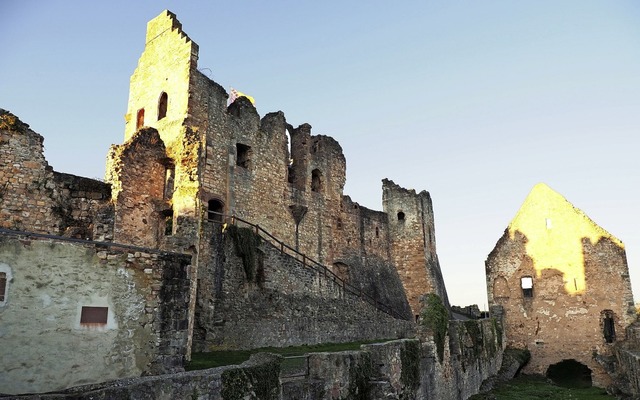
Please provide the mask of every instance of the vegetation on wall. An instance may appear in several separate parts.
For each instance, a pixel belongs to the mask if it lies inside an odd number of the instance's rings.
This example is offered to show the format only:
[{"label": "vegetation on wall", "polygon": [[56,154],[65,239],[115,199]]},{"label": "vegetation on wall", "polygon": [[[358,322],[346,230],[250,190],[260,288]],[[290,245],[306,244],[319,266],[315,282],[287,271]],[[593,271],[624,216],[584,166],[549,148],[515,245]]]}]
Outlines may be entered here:
[{"label": "vegetation on wall", "polygon": [[499,321],[495,318],[491,318],[492,322],[492,329],[497,339],[498,344],[499,348],[502,348],[503,332],[502,324],[498,322]]},{"label": "vegetation on wall", "polygon": [[473,344],[473,350],[477,356],[482,350],[484,346],[484,339],[483,334],[479,326],[479,322],[476,320],[467,320],[463,322],[464,326],[467,333],[470,337]]},{"label": "vegetation on wall", "polygon": [[449,313],[447,309],[444,305],[440,297],[433,293],[431,293],[426,295],[423,301],[423,307],[421,311],[421,324],[432,332],[436,346],[439,361],[442,362],[444,357],[444,348],[446,336],[448,331],[449,319]]},{"label": "vegetation on wall", "polygon": [[278,399],[279,385],[280,363],[273,362],[262,365],[227,370],[222,373],[222,387],[221,394],[223,399],[228,400],[239,400],[249,398],[253,398],[269,400],[274,400]]},{"label": "vegetation on wall", "polygon": [[400,380],[404,387],[404,392],[412,393],[416,390],[420,383],[420,342],[416,340],[406,341],[405,340],[404,345],[401,349],[401,365],[402,367]]},{"label": "vegetation on wall", "polygon": [[261,238],[250,228],[241,228],[231,224],[226,230],[233,241],[236,254],[238,256],[242,259],[246,278],[250,282],[255,280],[256,276],[256,270],[258,246],[261,244]]},{"label": "vegetation on wall", "polygon": [[348,395],[344,400],[366,400],[370,399],[369,392],[370,388],[369,381],[372,375],[372,362],[370,354],[366,353],[361,353],[361,357],[354,357],[350,360],[355,361],[355,365],[349,369],[350,378],[349,379],[350,384],[348,390]]}]

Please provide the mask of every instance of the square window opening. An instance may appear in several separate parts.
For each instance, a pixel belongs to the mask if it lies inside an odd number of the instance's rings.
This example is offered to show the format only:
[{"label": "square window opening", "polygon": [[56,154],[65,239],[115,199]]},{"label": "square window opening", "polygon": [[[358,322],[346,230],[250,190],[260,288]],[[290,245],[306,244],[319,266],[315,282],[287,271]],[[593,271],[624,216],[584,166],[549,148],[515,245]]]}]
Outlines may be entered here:
[{"label": "square window opening", "polygon": [[108,307],[83,306],[81,312],[80,324],[83,326],[102,326],[107,324],[108,314]]},{"label": "square window opening", "polygon": [[236,145],[236,165],[246,169],[250,169],[251,165],[252,150],[250,146],[238,143]]}]

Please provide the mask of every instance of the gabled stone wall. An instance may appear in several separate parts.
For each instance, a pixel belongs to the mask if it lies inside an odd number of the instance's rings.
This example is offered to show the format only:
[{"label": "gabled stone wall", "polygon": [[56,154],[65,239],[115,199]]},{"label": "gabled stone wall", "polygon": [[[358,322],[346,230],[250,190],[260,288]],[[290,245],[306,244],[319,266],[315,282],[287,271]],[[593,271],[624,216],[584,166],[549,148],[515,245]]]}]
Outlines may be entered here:
[{"label": "gabled stone wall", "polygon": [[[635,310],[624,246],[620,241],[598,226],[581,211],[575,208],[564,198],[541,183],[535,187],[504,234],[486,260],[487,288],[489,295],[489,305],[501,305],[504,309],[505,334],[508,346],[525,349],[531,351],[531,359],[523,372],[545,374],[549,366],[565,360],[575,360],[591,369],[593,385],[605,387],[613,383],[605,367],[605,360],[612,356],[615,343],[623,339],[625,328],[635,320]],[[533,284],[531,288],[523,286],[523,277]]]}]

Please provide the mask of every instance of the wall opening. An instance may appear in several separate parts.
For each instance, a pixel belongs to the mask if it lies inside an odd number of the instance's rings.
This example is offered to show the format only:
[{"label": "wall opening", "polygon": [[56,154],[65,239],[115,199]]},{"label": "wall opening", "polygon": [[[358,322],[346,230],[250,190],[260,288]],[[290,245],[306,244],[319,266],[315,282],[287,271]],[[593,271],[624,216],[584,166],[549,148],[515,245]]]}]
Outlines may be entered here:
[{"label": "wall opening", "polygon": [[316,192],[322,192],[322,174],[320,170],[319,169],[316,169],[312,170],[311,191]]},{"label": "wall opening", "polygon": [[0,272],[0,302],[5,302],[7,283],[7,274],[4,272]]},{"label": "wall opening", "polygon": [[158,120],[160,120],[166,117],[168,101],[168,96],[166,92],[162,92],[159,99],[158,104]]},{"label": "wall opening", "polygon": [[530,276],[525,276],[521,278],[521,286],[524,298],[532,298],[533,296],[533,278]]},{"label": "wall opening", "polygon": [[602,312],[602,317],[603,335],[606,343],[612,343],[616,340],[614,313],[610,310],[606,310]]},{"label": "wall opening", "polygon": [[166,211],[163,215],[164,217],[163,224],[164,222],[163,231],[165,236],[172,236],[174,231],[173,228],[173,210],[171,209]]},{"label": "wall opening", "polygon": [[80,326],[104,326],[107,324],[108,316],[108,307],[83,306],[81,311]]},{"label": "wall opening", "polygon": [[222,222],[223,218],[224,208],[224,204],[220,200],[214,199],[208,200],[208,220],[215,222]]},{"label": "wall opening", "polygon": [[379,229],[377,226],[375,229],[375,237],[378,238],[379,238]]},{"label": "wall opening", "polygon": [[405,219],[405,213],[401,211],[400,210],[397,214],[397,217],[398,221],[404,221]]},{"label": "wall opening", "polygon": [[172,197],[174,191],[175,169],[174,165],[167,165],[165,171],[165,178],[164,193],[163,195],[165,200],[170,200]]},{"label": "wall opening", "polygon": [[347,264],[340,262],[335,262],[333,265],[332,272],[342,280],[345,282],[349,282],[349,267]]},{"label": "wall opening", "polygon": [[547,378],[551,379],[556,384],[563,387],[572,388],[586,388],[592,386],[592,381],[591,370],[585,365],[573,359],[568,359],[549,366],[546,373]]},{"label": "wall opening", "polygon": [[144,126],[144,115],[145,113],[144,108],[142,108],[137,111],[136,124],[136,130],[137,130]]},{"label": "wall opening", "polygon": [[236,165],[248,169],[251,167],[251,159],[252,151],[250,146],[238,143],[236,145]]},{"label": "wall opening", "polygon": [[493,286],[493,295],[494,299],[508,299],[510,296],[510,291],[508,283],[506,279],[502,276],[499,276],[494,279]]}]

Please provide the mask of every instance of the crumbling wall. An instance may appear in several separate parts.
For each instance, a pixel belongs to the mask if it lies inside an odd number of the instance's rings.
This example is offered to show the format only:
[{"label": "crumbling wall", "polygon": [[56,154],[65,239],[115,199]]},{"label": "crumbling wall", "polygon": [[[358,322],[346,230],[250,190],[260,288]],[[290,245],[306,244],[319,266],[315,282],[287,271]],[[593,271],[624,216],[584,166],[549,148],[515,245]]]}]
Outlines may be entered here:
[{"label": "crumbling wall", "polygon": [[[486,261],[489,304],[498,304],[504,306],[505,332],[508,346],[528,349],[531,353],[531,360],[522,372],[545,374],[549,366],[562,361],[572,359],[585,365],[592,371],[592,379],[595,386],[606,387],[613,382],[599,360],[612,356],[613,344],[624,337],[624,329],[635,317],[625,252],[619,245],[606,237],[593,244],[588,238],[583,240],[584,267],[586,290],[583,294],[570,295],[564,291],[565,283],[562,272],[555,269],[546,269],[537,275],[533,262],[526,252],[527,237],[517,231],[512,238],[507,230]],[[604,320],[608,309],[614,321],[615,336],[608,344],[604,329]],[[521,287],[521,277],[533,277],[534,283],[532,297],[527,297]]]},{"label": "crumbling wall", "polygon": [[0,376],[0,393],[42,392],[61,389],[76,385],[134,376],[172,372],[181,369],[186,353],[188,316],[185,305],[189,300],[189,270],[190,257],[178,254],[160,253],[139,248],[124,248],[108,243],[89,242],[79,243],[66,240],[41,238],[34,233],[27,237],[3,230],[0,234],[0,268],[8,277],[4,301],[0,303],[0,330],[4,346],[0,358],[4,371]]},{"label": "crumbling wall", "polygon": [[[98,384],[80,386],[52,394],[40,394],[29,396],[31,400],[57,400],[66,398],[79,400],[104,399],[133,399],[144,398],[161,399],[165,398],[176,399],[232,399],[253,398],[263,400],[275,400],[279,399],[280,386],[278,376],[280,371],[281,357],[266,353],[260,353],[251,356],[249,360],[241,364],[173,374],[124,379]],[[19,399],[16,397],[5,397],[0,394],[0,399]]]},{"label": "crumbling wall", "polygon": [[115,209],[114,241],[122,243],[157,248],[161,238],[173,234],[164,216],[173,216],[165,212],[171,209],[171,205],[165,195],[165,179],[167,167],[167,157],[164,144],[157,131],[152,128],[144,128],[139,131],[128,141],[121,145],[112,145],[108,156],[107,173],[107,179],[113,186],[113,201]]},{"label": "crumbling wall", "polygon": [[110,240],[111,214],[108,204],[110,189],[108,184],[94,180],[56,172],[48,165],[43,153],[43,137],[28,127],[14,115],[0,108],[0,227],[42,233],[57,234],[84,239]]},{"label": "crumbling wall", "polygon": [[[405,337],[413,331],[413,322],[391,317],[344,288],[321,270],[317,271],[281,251],[266,241],[262,241],[255,252],[252,264],[248,265],[236,252],[237,240],[245,241],[253,239],[233,239],[235,227],[211,240],[212,249],[220,249],[213,256],[222,258],[200,266],[198,300],[194,338],[194,351],[205,351],[220,348],[242,349],[269,346],[283,346],[387,338]],[[252,235],[250,230],[244,234]]]},{"label": "crumbling wall", "polygon": [[420,307],[420,297],[427,293],[436,293],[448,307],[449,302],[435,247],[435,237],[434,218],[431,199],[429,193],[423,191],[417,194],[414,190],[409,190],[402,188],[386,178],[383,182],[383,210],[389,217],[389,225],[392,259],[397,269],[404,286],[412,310],[415,315],[419,314]]},{"label": "crumbling wall", "polygon": [[406,339],[361,346],[361,350],[335,353],[314,353],[307,355],[305,375],[291,378],[282,375],[282,399],[300,398],[309,399],[429,399],[455,400],[466,399],[479,392],[483,382],[497,374],[501,366],[504,351],[501,340],[494,328],[495,320],[452,322],[447,339],[445,357],[440,361],[437,356],[434,343],[425,336],[424,340]]}]

